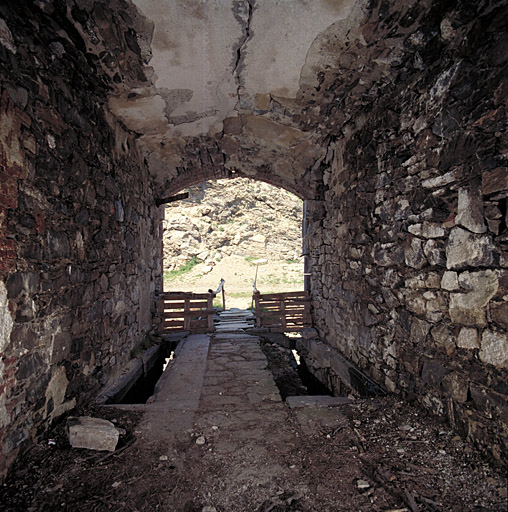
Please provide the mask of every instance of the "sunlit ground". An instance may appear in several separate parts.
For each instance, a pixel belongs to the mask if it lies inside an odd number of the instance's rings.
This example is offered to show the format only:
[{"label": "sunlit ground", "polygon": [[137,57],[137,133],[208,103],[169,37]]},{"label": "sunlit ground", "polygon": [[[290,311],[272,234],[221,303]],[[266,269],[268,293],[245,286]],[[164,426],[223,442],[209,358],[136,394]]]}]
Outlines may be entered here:
[{"label": "sunlit ground", "polygon": [[[164,287],[165,291],[190,291],[202,294],[210,289],[216,290],[220,282],[221,278],[225,278],[226,308],[246,308],[251,307],[253,286],[257,267],[257,278],[256,287],[262,293],[273,293],[303,290],[303,259],[286,261],[271,261],[265,258],[266,263],[254,264],[258,260],[236,256],[228,256],[211,268],[201,264],[196,265],[186,272],[169,274],[165,275]],[[216,301],[217,306],[220,301]]]}]

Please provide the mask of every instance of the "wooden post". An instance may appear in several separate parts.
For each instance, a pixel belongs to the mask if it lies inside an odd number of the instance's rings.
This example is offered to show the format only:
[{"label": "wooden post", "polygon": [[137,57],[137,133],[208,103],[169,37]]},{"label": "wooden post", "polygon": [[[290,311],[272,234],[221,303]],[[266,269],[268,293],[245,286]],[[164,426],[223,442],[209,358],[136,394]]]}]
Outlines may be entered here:
[{"label": "wooden post", "polygon": [[190,298],[188,294],[185,296],[184,315],[184,330],[189,330],[191,329],[190,302]]},{"label": "wooden post", "polygon": [[284,297],[281,297],[280,304],[281,320],[281,324],[282,332],[285,332],[287,324],[286,318],[285,305],[285,301]]},{"label": "wooden post", "polygon": [[261,293],[257,292],[253,294],[255,306],[256,324],[258,328],[262,326],[262,320],[260,314],[261,313],[260,308],[260,299],[259,301],[260,294]]},{"label": "wooden post", "polygon": [[164,318],[164,294],[162,293],[159,295],[157,307],[158,319],[157,318],[158,326],[158,330],[162,332],[164,329],[163,330]]},{"label": "wooden post", "polygon": [[222,299],[223,309],[225,312],[226,308],[225,295],[224,284],[222,287]]},{"label": "wooden post", "polygon": [[189,197],[189,193],[185,192],[174,196],[163,198],[155,199],[155,202],[156,206],[160,206],[163,204],[165,204],[181,200],[186,199]]},{"label": "wooden post", "polygon": [[209,296],[207,300],[207,308],[208,332],[214,332],[215,330],[213,320],[213,302],[214,294],[209,294]]}]

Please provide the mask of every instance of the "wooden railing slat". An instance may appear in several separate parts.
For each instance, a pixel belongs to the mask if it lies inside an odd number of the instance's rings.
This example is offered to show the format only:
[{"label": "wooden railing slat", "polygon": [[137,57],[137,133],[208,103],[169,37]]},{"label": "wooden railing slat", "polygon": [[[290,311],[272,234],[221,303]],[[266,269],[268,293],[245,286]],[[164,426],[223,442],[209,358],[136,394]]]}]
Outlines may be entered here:
[{"label": "wooden railing slat", "polygon": [[162,332],[166,332],[178,330],[189,330],[194,333],[214,332],[213,316],[215,312],[213,308],[213,299],[216,294],[206,293],[178,292],[165,292],[160,295],[158,300],[159,316],[161,321],[160,328]]},{"label": "wooden railing slat", "polygon": [[312,325],[310,310],[310,306],[311,302],[309,293],[305,291],[267,294],[260,294],[257,290],[253,296],[256,307],[256,323],[258,327],[265,327],[275,332],[293,332],[300,331],[304,328]]}]

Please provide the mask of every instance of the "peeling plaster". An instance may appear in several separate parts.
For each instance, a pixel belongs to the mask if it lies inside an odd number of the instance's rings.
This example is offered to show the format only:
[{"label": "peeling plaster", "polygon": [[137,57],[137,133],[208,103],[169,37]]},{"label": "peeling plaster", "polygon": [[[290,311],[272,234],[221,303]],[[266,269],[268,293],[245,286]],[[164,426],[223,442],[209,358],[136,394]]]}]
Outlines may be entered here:
[{"label": "peeling plaster", "polygon": [[[7,291],[4,283],[0,280],[0,356],[1,356],[10,341],[10,336],[13,325],[13,320],[8,308]],[[6,408],[6,395],[3,393],[0,397],[0,428],[10,423],[10,416]],[[0,357],[0,383],[3,383],[3,373],[5,367],[3,361]]]},{"label": "peeling plaster", "polygon": [[74,397],[72,400],[65,402],[65,395],[69,382],[66,376],[65,368],[62,365],[55,370],[46,390],[46,402],[53,398],[53,409],[50,415],[51,421],[65,412],[76,406],[76,400]]},{"label": "peeling plaster", "polygon": [[3,281],[0,281],[0,353],[2,353],[10,342],[10,335],[12,330],[13,324],[13,320],[10,312],[8,306],[7,294],[7,290]]}]

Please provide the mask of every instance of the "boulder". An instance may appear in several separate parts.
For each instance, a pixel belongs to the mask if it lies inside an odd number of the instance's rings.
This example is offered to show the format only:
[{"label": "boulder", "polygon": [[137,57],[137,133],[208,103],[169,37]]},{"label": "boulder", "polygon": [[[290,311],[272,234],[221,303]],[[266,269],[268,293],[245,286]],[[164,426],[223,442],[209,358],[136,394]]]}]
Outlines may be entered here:
[{"label": "boulder", "polygon": [[116,428],[114,424],[107,420],[93,417],[84,416],[82,417],[69,417],[67,420],[67,431],[69,442],[73,448],[83,448],[93,450],[99,450],[114,451],[118,442],[119,436],[123,430]]}]

